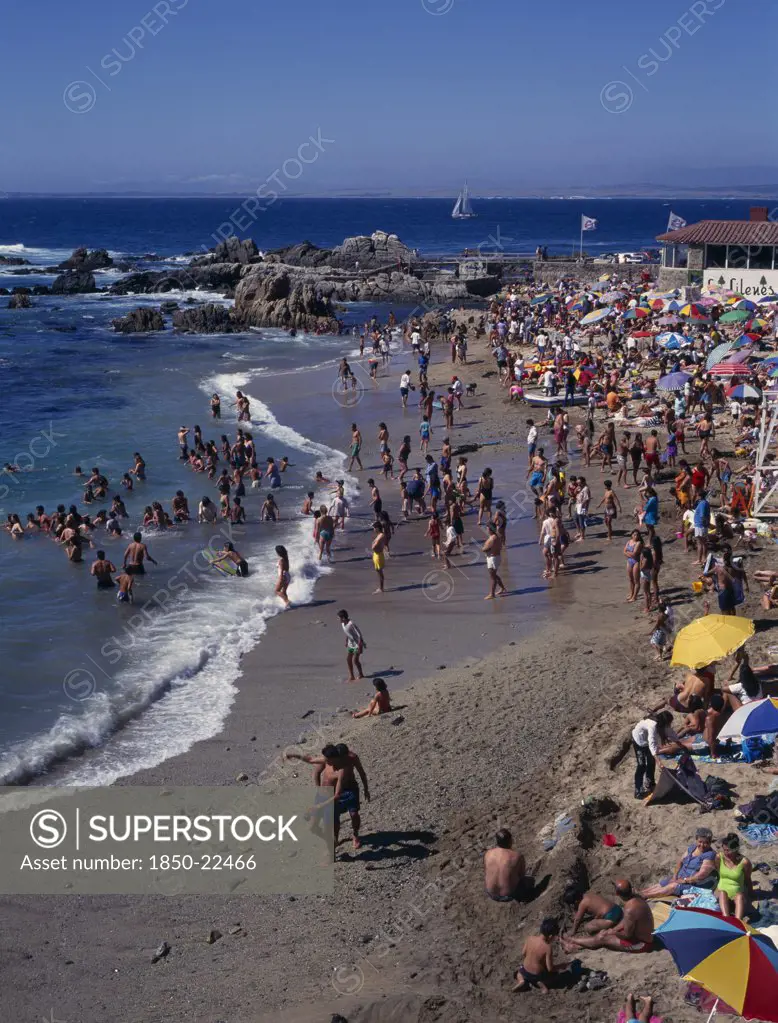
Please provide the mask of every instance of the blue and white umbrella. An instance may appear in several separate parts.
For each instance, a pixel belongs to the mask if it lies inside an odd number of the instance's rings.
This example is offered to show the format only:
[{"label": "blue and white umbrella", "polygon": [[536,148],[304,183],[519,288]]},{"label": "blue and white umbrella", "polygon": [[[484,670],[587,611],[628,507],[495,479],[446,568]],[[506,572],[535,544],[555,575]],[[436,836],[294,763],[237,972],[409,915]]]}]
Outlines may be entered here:
[{"label": "blue and white umbrella", "polygon": [[693,340],[687,336],[677,332],[665,332],[657,336],[657,343],[671,350],[676,350],[683,346],[693,344]]}]

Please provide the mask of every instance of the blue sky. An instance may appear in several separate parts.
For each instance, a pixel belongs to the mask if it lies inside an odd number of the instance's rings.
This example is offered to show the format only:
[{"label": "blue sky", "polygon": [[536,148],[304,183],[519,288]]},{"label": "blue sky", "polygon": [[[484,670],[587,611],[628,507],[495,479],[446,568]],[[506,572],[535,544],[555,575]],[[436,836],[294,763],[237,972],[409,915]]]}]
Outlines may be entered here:
[{"label": "blue sky", "polygon": [[649,182],[694,185],[754,184],[778,181],[778,136],[772,104],[772,60],[778,17],[775,0],[654,0],[649,2],[554,0],[267,0],[76,0],[37,0],[32,4],[4,4],[0,34],[0,79],[5,97],[0,154],[0,191],[86,191],[125,190],[241,192],[252,190],[296,155],[310,135],[331,139],[288,189],[306,193],[389,190],[403,194],[451,193],[465,176],[476,193],[520,194],[523,188]]}]

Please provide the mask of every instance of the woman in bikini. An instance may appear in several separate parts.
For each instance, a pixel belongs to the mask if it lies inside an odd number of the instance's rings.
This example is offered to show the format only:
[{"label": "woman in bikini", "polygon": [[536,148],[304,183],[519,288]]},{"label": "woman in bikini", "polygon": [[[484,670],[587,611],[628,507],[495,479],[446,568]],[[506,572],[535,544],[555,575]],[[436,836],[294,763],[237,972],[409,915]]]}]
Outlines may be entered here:
[{"label": "woman in bikini", "polygon": [[722,507],[726,506],[728,499],[728,489],[732,476],[732,469],[728,460],[722,454],[719,450],[714,448],[712,452],[713,462],[713,472],[720,485],[721,493],[720,502]]},{"label": "woman in bikini", "polygon": [[287,592],[290,581],[290,574],[288,553],[284,546],[279,545],[274,548],[278,558],[277,567],[278,573],[275,592],[288,608],[290,602]]},{"label": "woman in bikini", "polygon": [[624,554],[627,560],[627,577],[629,585],[629,595],[626,602],[636,602],[640,591],[640,562],[643,543],[641,532],[634,528],[624,548]]}]

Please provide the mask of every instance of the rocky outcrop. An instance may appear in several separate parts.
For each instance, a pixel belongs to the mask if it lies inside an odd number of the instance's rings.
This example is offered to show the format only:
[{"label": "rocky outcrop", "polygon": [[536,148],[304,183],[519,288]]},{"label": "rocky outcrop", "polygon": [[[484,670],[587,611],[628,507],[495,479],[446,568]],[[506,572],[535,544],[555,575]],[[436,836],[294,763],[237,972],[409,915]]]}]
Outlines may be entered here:
[{"label": "rocky outcrop", "polygon": [[357,236],[348,238],[340,245],[332,249],[321,249],[307,241],[269,253],[266,259],[294,266],[317,267],[330,266],[334,268],[356,271],[368,271],[382,268],[407,266],[413,257],[413,251],[403,244],[397,235],[376,230],[371,236]]},{"label": "rocky outcrop", "polygon": [[171,314],[175,312],[179,309],[179,304],[175,301],[165,301],[160,304],[160,311],[164,314]]},{"label": "rocky outcrop", "polygon": [[35,296],[42,296],[47,295],[51,293],[49,287],[44,285],[34,285],[31,293]]},{"label": "rocky outcrop", "polygon": [[22,257],[0,255],[0,265],[13,266],[25,266],[30,264],[30,261]]},{"label": "rocky outcrop", "polygon": [[173,315],[173,326],[176,331],[186,333],[232,333],[241,328],[236,324],[233,312],[227,307],[213,303],[208,303],[191,309],[175,311]]},{"label": "rocky outcrop", "polygon": [[12,294],[8,302],[8,309],[23,309],[30,308],[32,304],[29,295],[25,294]]},{"label": "rocky outcrop", "polygon": [[276,269],[258,266],[256,271],[245,275],[236,289],[235,300],[235,317],[242,325],[259,327],[270,326],[288,329],[321,330],[328,332],[337,332],[338,326],[331,303],[319,290],[317,280],[291,273],[289,268]]},{"label": "rocky outcrop", "polygon": [[84,293],[92,293],[97,291],[94,275],[90,272],[69,271],[56,277],[51,286],[51,294],[68,295]]},{"label": "rocky outcrop", "polygon": [[199,266],[214,263],[234,263],[245,265],[259,259],[259,251],[253,239],[242,240],[232,235],[218,244],[215,248],[205,255],[196,257],[191,262],[191,266]]},{"label": "rocky outcrop", "polygon": [[131,311],[125,316],[112,321],[114,331],[122,333],[150,333],[164,330],[164,318],[158,310],[150,307],[140,307]]},{"label": "rocky outcrop", "polygon": [[66,271],[69,270],[90,271],[114,266],[113,260],[105,249],[89,251],[86,247],[78,247],[68,259],[58,265],[55,269]]},{"label": "rocky outcrop", "polygon": [[187,267],[166,271],[147,271],[132,273],[116,282],[110,288],[111,293],[116,295],[162,293],[201,289],[227,293],[237,285],[244,268],[242,264],[215,263]]}]

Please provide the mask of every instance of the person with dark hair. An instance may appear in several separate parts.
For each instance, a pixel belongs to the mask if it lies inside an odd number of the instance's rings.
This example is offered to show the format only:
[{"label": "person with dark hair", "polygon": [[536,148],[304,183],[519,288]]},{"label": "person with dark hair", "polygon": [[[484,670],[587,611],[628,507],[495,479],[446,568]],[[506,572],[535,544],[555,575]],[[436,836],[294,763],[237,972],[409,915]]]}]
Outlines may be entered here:
[{"label": "person with dark hair", "polygon": [[636,799],[642,799],[655,788],[656,757],[662,752],[670,752],[679,738],[671,728],[673,717],[669,711],[661,711],[641,720],[632,730],[632,745],[636,761],[634,781],[634,794]]},{"label": "person with dark hair", "polygon": [[361,823],[360,812],[360,791],[355,772],[361,780],[366,801],[370,802],[369,784],[366,773],[358,755],[344,743],[326,745],[319,756],[309,754],[285,753],[285,760],[299,760],[314,766],[314,782],[317,788],[332,787],[334,792],[331,798],[317,801],[317,807],[319,811],[331,802],[334,807],[334,834],[336,847],[338,843],[341,816],[345,812],[349,813],[352,824],[354,851],[358,850],[361,846],[359,834]]},{"label": "person with dark hair", "polygon": [[[360,629],[351,619],[347,610],[342,609],[337,613],[346,638],[347,658],[347,665],[349,673],[348,682],[354,682],[364,678],[361,661],[361,655],[366,647],[366,643]],[[355,666],[359,675],[353,674]]]},{"label": "person with dark hair", "polygon": [[123,567],[127,574],[132,575],[140,575],[145,574],[144,560],[148,559],[154,566],[158,564],[150,554],[145,543],[143,543],[141,531],[133,534],[133,540],[128,546],[125,552],[123,562]]},{"label": "person with dark hair", "polygon": [[520,896],[525,876],[526,864],[524,856],[513,849],[513,837],[509,830],[502,828],[496,833],[495,839],[496,845],[484,854],[485,886],[486,894],[496,902],[512,902]]},{"label": "person with dark hair", "polygon": [[378,586],[373,592],[377,594],[384,592],[385,580],[384,572],[385,564],[386,532],[382,521],[376,521],[373,523],[374,537],[371,546],[372,559],[374,568],[378,576]]},{"label": "person with dark hair", "polygon": [[559,935],[559,922],[554,918],[545,918],[541,923],[539,934],[531,937],[524,943],[522,950],[523,961],[515,976],[515,984],[512,990],[518,992],[536,986],[542,994],[548,994],[548,982],[555,969],[553,959],[552,941]]},{"label": "person with dark hair", "polygon": [[95,562],[91,565],[90,574],[96,578],[97,582],[97,589],[114,589],[115,584],[111,574],[116,572],[116,568],[111,561],[106,559],[106,555],[104,551],[98,550]]},{"label": "person with dark hair", "polygon": [[274,550],[278,556],[278,560],[277,564],[278,574],[275,588],[275,592],[288,608],[290,603],[287,592],[291,577],[288,553],[285,547],[281,545],[277,545]]},{"label": "person with dark hair", "polygon": [[763,697],[762,683],[750,664],[749,654],[745,648],[740,648],[735,655],[735,664],[729,678],[730,682],[738,671],[738,682],[722,686],[722,693],[725,700],[732,711],[737,710],[744,704],[756,701]]},{"label": "person with dark hair", "polygon": [[654,925],[652,912],[643,895],[634,892],[630,882],[624,878],[615,883],[616,894],[623,903],[623,917],[621,921],[595,935],[587,937],[562,937],[561,944],[566,952],[573,953],[581,949],[605,949],[632,954],[648,953],[655,950],[653,935]]},{"label": "person with dark hair", "polygon": [[685,854],[678,863],[673,876],[643,890],[642,896],[646,898],[659,898],[669,895],[675,896],[686,894],[692,887],[714,889],[716,881],[716,857],[712,849],[712,833],[709,828],[701,827],[696,830],[694,842],[688,846]]},{"label": "person with dark hair", "polygon": [[244,578],[249,575],[249,569],[246,561],[239,552],[235,550],[234,545],[230,542],[225,542],[223,552],[212,560],[214,565],[224,561],[231,561],[235,566],[236,576]]},{"label": "person with dark hair", "polygon": [[[592,891],[583,892],[576,888],[574,899],[579,900],[576,913],[570,933],[574,935],[582,925],[585,932],[589,934],[594,934],[611,928],[616,924],[620,923],[623,917],[623,910],[616,902]],[[585,916],[592,918],[583,923]]]},{"label": "person with dark hair", "polygon": [[366,708],[352,713],[352,718],[360,718],[368,716],[375,716],[392,711],[390,695],[385,680],[381,678],[374,678],[373,683],[376,692]]},{"label": "person with dark hair", "polygon": [[734,913],[738,920],[744,920],[750,900],[753,899],[752,864],[740,851],[740,837],[735,833],[730,833],[721,841],[721,848],[716,858],[716,869],[718,876],[718,886],[715,893],[722,913],[726,917],[732,914],[734,903]]}]

